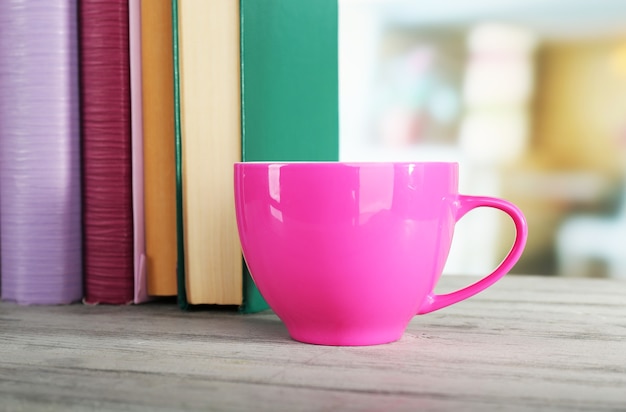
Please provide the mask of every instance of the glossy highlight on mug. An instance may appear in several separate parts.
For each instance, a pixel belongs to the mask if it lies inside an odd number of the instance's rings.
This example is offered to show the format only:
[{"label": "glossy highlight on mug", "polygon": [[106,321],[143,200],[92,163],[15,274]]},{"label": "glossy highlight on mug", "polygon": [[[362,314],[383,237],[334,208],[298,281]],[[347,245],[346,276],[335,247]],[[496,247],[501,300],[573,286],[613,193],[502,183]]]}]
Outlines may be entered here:
[{"label": "glossy highlight on mug", "polygon": [[[527,226],[522,212],[510,202],[495,198],[458,194],[458,164],[441,162],[393,163],[301,162],[269,162],[265,163],[238,163],[234,165],[237,221],[244,256],[256,285],[272,309],[285,324],[292,338],[302,342],[331,345],[367,345],[391,342],[401,337],[409,321],[417,314],[428,313],[468,298],[494,283],[511,269],[522,253],[527,235]],[[494,272],[464,289],[440,296],[433,292],[447,259],[456,222],[468,212],[477,207],[489,207],[502,210],[514,220],[517,233],[512,250]]]}]

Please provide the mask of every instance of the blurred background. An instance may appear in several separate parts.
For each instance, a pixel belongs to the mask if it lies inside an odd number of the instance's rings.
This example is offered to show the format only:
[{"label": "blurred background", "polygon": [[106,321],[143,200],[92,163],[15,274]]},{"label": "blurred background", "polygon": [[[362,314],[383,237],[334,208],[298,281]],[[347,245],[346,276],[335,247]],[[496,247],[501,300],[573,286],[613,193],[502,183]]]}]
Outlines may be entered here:
[{"label": "blurred background", "polygon": [[[388,160],[437,160],[458,161],[461,166],[460,189],[462,193],[503,197],[519,205],[528,219],[530,233],[526,251],[512,272],[524,274],[626,278],[626,0],[439,0],[431,2],[410,0],[340,0],[340,159],[346,161]],[[444,273],[483,274],[495,268],[511,246],[514,231],[512,223],[501,212],[482,208],[467,215],[458,224],[451,254]]]}]

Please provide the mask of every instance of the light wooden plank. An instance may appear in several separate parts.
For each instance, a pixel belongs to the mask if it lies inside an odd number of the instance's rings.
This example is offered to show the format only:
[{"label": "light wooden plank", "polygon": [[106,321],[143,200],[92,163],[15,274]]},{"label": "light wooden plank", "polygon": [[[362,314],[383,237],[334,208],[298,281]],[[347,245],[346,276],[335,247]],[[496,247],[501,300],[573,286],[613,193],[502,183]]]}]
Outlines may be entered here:
[{"label": "light wooden plank", "polygon": [[[626,408],[626,281],[509,276],[482,294],[444,310],[414,318],[401,341],[386,345],[353,348],[306,345],[290,340],[282,323],[270,312],[252,315],[213,311],[183,313],[175,305],[22,307],[0,302],[0,406],[13,410],[78,410],[96,407],[101,410],[278,410],[456,410],[579,410],[616,411]],[[472,280],[467,277],[443,277],[440,290],[454,290]]]}]

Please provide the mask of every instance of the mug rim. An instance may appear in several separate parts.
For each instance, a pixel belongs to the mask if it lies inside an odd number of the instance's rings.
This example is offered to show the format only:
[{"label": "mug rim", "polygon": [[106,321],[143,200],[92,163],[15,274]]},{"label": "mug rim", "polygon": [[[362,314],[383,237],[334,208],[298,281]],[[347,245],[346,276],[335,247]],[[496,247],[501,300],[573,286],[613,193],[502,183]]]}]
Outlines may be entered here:
[{"label": "mug rim", "polygon": [[257,166],[280,165],[337,165],[360,166],[388,166],[392,165],[401,166],[419,166],[417,165],[424,166],[437,166],[458,166],[460,162],[454,161],[373,161],[239,161],[234,163],[235,166]]}]

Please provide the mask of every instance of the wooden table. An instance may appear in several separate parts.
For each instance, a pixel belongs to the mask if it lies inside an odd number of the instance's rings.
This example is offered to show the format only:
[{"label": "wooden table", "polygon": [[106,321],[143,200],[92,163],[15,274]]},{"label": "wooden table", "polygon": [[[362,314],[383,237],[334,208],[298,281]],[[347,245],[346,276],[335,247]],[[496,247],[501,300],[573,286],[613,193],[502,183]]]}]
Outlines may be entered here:
[{"label": "wooden table", "polygon": [[[391,344],[369,347],[326,347],[303,344],[290,340],[281,322],[270,312],[252,315],[213,311],[183,312],[171,304],[148,304],[137,306],[94,306],[22,307],[6,302],[0,304],[0,411],[60,410],[65,411],[103,410],[132,411],[189,410],[232,410],[415,411],[419,410],[504,411],[626,411],[626,282],[614,280],[537,277],[509,275],[489,290],[467,301],[435,313],[414,318],[402,340]],[[472,278],[444,276],[438,291],[451,290],[469,282]]]}]

